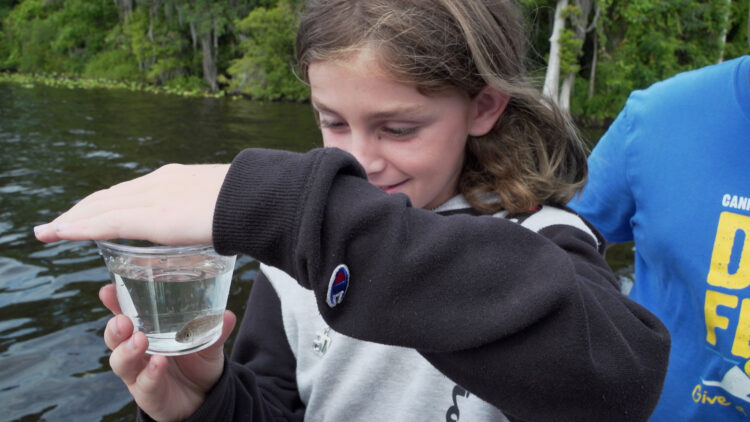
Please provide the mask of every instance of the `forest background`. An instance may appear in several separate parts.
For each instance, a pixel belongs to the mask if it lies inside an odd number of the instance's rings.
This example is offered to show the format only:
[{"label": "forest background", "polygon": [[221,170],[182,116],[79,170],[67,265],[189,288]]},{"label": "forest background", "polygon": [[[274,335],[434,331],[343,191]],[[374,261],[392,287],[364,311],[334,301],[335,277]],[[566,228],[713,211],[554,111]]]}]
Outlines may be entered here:
[{"label": "forest background", "polygon": [[[309,90],[294,74],[294,37],[303,0],[0,0],[0,80],[30,83],[67,84],[80,87],[101,86],[155,90],[186,95],[240,95],[259,100],[308,101]],[[531,53],[529,67],[538,81],[539,89],[570,111],[577,120],[588,126],[605,126],[618,114],[630,92],[681,72],[748,54],[748,0],[520,0],[529,30]]]}]

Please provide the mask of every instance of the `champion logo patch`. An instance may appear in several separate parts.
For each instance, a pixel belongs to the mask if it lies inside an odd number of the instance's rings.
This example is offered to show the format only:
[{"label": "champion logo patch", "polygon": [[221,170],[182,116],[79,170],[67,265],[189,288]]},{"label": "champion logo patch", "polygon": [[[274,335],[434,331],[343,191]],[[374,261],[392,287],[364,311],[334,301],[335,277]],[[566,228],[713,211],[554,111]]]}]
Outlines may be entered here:
[{"label": "champion logo patch", "polygon": [[334,270],[329,282],[326,300],[327,304],[332,308],[341,303],[348,288],[350,275],[347,265],[340,264]]}]

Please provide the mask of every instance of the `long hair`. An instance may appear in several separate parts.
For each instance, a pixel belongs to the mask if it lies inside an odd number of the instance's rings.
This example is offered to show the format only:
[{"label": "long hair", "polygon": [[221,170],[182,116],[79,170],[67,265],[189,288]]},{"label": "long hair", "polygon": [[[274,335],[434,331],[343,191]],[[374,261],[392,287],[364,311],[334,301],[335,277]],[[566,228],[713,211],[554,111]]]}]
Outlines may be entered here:
[{"label": "long hair", "polygon": [[[520,13],[512,2],[503,0],[309,0],[300,21],[296,49],[300,76],[307,82],[309,66],[314,62],[339,59],[364,48],[371,48],[378,56],[379,62],[396,81],[415,85],[425,96],[459,87],[472,98],[488,85],[510,96],[509,102],[493,129],[484,136],[467,138],[466,157],[459,179],[458,189],[472,206],[486,214],[504,209],[512,213],[526,212],[543,203],[567,203],[584,183],[587,175],[586,153],[582,140],[568,116],[553,103],[546,100],[527,78],[525,68],[527,40]],[[499,196],[499,201],[486,199]]]}]

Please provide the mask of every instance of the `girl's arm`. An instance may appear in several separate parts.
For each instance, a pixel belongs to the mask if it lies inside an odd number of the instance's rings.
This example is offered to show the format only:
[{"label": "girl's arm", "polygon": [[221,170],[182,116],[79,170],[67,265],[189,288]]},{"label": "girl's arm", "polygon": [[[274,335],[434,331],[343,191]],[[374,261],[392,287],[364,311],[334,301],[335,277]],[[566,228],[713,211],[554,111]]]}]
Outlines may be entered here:
[{"label": "girl's arm", "polygon": [[[321,314],[335,331],[364,340],[415,348],[454,381],[501,409],[510,418],[524,420],[646,420],[658,400],[668,360],[669,334],[656,317],[621,294],[612,273],[590,235],[572,227],[552,226],[537,233],[505,219],[460,215],[442,216],[433,212],[411,208],[405,195],[387,195],[369,184],[353,157],[336,149],[322,149],[303,154],[263,150],[242,151],[230,168],[218,199],[213,222],[214,246],[222,253],[242,252],[282,269],[315,292]],[[350,270],[349,286],[340,304],[331,307],[325,302],[333,272],[342,263]]]}]

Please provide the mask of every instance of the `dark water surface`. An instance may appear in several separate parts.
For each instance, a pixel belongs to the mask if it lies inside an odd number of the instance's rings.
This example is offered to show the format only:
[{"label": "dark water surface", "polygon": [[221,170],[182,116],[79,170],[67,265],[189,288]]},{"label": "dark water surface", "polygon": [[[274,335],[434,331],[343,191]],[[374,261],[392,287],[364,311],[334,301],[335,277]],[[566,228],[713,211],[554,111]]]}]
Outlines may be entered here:
[{"label": "dark water surface", "polygon": [[[320,144],[309,106],[300,104],[259,103],[242,100],[195,99],[112,90],[73,90],[43,87],[25,88],[18,85],[0,84],[0,313],[0,421],[133,421],[135,408],[123,383],[109,370],[108,352],[101,335],[111,314],[99,303],[98,290],[110,280],[93,242],[62,242],[43,245],[33,237],[33,226],[47,222],[91,192],[139,176],[169,162],[191,163],[228,162],[244,147],[270,147],[303,151]],[[240,256],[235,270],[228,307],[241,317],[258,266],[251,258]],[[626,278],[632,274],[626,252],[612,255],[611,264]]]},{"label": "dark water surface", "polygon": [[[33,238],[33,226],[50,220],[91,192],[145,173],[167,163],[229,162],[243,147],[274,147],[302,151],[320,143],[309,106],[300,104],[259,103],[241,100],[189,99],[173,96],[109,90],[71,90],[45,87],[25,88],[18,85],[0,84],[0,293],[0,421],[133,421],[134,408],[124,384],[110,371],[102,333],[110,314],[98,300],[98,289],[110,280],[93,242],[62,242],[45,245]],[[228,308],[241,315],[258,265],[248,257],[238,258]]]}]

